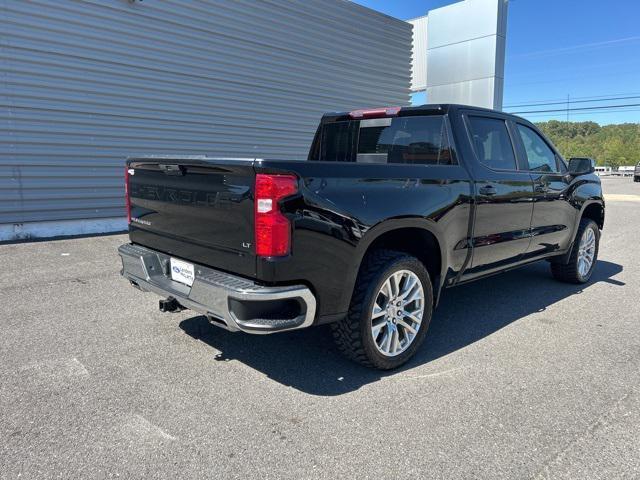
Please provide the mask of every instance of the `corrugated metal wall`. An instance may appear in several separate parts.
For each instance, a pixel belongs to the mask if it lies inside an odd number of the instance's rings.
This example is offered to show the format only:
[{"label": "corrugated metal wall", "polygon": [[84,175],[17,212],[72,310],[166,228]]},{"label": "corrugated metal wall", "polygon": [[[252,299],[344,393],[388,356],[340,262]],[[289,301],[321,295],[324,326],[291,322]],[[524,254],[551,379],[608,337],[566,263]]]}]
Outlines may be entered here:
[{"label": "corrugated metal wall", "polygon": [[411,90],[415,92],[425,91],[427,87],[427,63],[428,23],[429,19],[428,16],[422,16],[408,21],[413,27],[413,43],[412,66],[412,73]]},{"label": "corrugated metal wall", "polygon": [[0,0],[0,224],[70,219],[92,219],[124,216],[122,178],[124,157],[141,154],[199,154],[304,159],[321,112],[380,105],[405,105],[409,103],[411,25],[343,0],[135,0]]}]

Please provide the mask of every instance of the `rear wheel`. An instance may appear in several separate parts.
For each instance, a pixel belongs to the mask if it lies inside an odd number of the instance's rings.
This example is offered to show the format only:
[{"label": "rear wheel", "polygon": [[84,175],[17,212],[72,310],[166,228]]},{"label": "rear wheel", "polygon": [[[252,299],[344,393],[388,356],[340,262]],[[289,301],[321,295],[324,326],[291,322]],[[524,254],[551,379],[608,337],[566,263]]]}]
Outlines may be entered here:
[{"label": "rear wheel", "polygon": [[567,264],[557,263],[551,263],[551,268],[553,276],[557,279],[564,282],[580,284],[588,282],[593,272],[597,259],[600,233],[597,224],[592,220],[587,218],[583,218],[580,223],[569,261]]},{"label": "rear wheel", "polygon": [[332,326],[336,343],[342,352],[351,359],[363,365],[387,370],[399,367],[413,356],[423,341],[430,322],[433,303],[432,285],[425,267],[418,259],[404,253],[384,250],[374,252],[367,257],[357,280],[348,314],[345,319]]}]

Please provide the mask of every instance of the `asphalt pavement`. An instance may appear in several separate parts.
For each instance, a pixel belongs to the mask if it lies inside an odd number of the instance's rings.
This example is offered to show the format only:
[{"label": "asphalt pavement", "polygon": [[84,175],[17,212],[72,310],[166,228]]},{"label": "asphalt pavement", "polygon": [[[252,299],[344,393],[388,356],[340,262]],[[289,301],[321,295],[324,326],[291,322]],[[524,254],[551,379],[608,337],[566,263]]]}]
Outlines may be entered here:
[{"label": "asphalt pavement", "polygon": [[2,245],[0,249],[0,305],[5,305],[0,321],[0,478],[400,478],[611,479],[640,477],[640,185],[627,179],[603,179],[608,204],[598,266],[589,285],[577,286],[555,282],[544,262],[446,291],[420,354],[403,369],[386,374],[354,365],[339,355],[326,328],[264,336],[227,333],[190,312],[161,314],[156,295],[139,293],[120,277],[116,247],[127,240],[124,235]]}]

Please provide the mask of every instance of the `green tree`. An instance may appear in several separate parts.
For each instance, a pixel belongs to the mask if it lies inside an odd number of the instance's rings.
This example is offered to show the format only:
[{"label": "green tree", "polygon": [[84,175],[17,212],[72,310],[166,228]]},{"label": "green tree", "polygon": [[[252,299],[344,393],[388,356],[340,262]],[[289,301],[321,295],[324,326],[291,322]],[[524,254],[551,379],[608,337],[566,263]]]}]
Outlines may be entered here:
[{"label": "green tree", "polygon": [[636,165],[640,160],[640,123],[613,124],[602,126],[592,121],[580,122],[565,122],[553,120],[536,124],[550,138],[565,158],[580,156],[594,158],[599,165],[607,165],[615,168],[625,165]]}]

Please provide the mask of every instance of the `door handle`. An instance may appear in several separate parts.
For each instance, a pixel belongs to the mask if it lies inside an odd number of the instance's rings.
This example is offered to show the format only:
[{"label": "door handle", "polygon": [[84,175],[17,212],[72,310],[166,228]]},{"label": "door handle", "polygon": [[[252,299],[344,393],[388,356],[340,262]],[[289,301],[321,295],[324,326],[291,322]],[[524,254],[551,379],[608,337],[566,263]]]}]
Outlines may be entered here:
[{"label": "door handle", "polygon": [[479,194],[489,196],[496,195],[497,192],[494,186],[490,185],[485,185],[479,189]]},{"label": "door handle", "polygon": [[540,193],[548,193],[548,186],[543,184],[540,184],[535,186],[535,192]]}]

